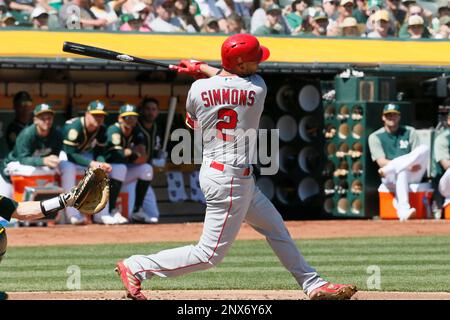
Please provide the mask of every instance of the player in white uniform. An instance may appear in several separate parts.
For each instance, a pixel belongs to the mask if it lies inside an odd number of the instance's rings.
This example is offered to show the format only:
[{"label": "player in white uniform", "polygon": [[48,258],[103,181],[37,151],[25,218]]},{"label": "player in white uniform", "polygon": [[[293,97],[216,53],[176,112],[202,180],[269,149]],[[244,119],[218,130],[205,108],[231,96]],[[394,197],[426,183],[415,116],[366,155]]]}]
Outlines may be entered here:
[{"label": "player in white uniform", "polygon": [[437,163],[439,173],[442,175],[439,181],[439,185],[438,189],[442,196],[445,198],[444,207],[450,204],[450,110],[449,110],[447,118],[448,127],[436,137],[434,145],[435,160]]},{"label": "player in white uniform", "polygon": [[150,255],[135,255],[117,263],[116,270],[119,274],[130,298],[142,300],[146,299],[141,290],[141,282],[154,276],[171,277],[211,268],[219,264],[228,252],[239,231],[241,224],[245,221],[264,236],[280,260],[311,299],[348,299],[357,291],[354,285],[336,285],[323,280],[313,268],[308,265],[290,236],[281,216],[272,204],[255,185],[252,169],[246,156],[236,152],[236,145],[243,136],[234,134],[234,129],[257,130],[267,91],[263,78],[256,74],[259,63],[265,61],[269,56],[269,50],[261,45],[254,36],[246,34],[237,34],[228,38],[222,45],[222,69],[218,70],[200,62],[188,63],[181,63],[178,71],[197,75],[204,72],[212,78],[195,81],[188,94],[187,105],[187,125],[204,131],[214,130],[216,136],[210,142],[206,141],[203,145],[203,162],[200,172],[200,185],[206,199],[207,206],[203,232],[198,244],[163,251]]}]

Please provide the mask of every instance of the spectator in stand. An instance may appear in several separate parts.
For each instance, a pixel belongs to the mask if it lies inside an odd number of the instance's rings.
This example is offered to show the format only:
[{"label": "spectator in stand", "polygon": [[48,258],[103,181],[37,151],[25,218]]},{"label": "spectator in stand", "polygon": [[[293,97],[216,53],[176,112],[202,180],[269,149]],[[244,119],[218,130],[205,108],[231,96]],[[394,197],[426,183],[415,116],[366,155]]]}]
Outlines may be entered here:
[{"label": "spectator in stand", "polygon": [[389,36],[389,14],[386,10],[382,9],[383,10],[379,10],[373,15],[374,27],[374,31],[371,32],[367,34],[368,39],[369,38],[385,38]]},{"label": "spectator in stand", "polygon": [[121,15],[121,19],[123,23],[118,30],[123,31],[134,31],[145,32],[149,32],[151,31],[147,25],[145,25],[145,21],[142,16],[138,13],[129,13],[131,14],[127,14]]},{"label": "spectator in stand", "polygon": [[268,7],[267,6],[266,15],[266,21],[265,25],[261,26],[256,30],[255,29],[254,35],[264,35],[279,34],[283,34],[283,29],[284,29],[280,22],[282,18],[281,13],[281,8],[276,4],[274,4]]},{"label": "spectator in stand", "polygon": [[126,0],[122,5],[120,9],[120,12],[123,14],[135,13],[135,6],[140,3],[144,3],[143,2],[142,0]]},{"label": "spectator in stand", "polygon": [[440,32],[440,27],[446,24],[441,24],[441,20],[440,19],[446,16],[450,16],[450,0],[448,0],[448,2],[444,4],[446,5],[441,5],[438,9],[436,16],[432,19],[432,28],[433,34],[436,39],[436,34]]},{"label": "spectator in stand", "polygon": [[184,30],[191,33],[199,32],[200,28],[197,23],[193,15],[191,14],[190,9],[191,1],[189,0],[176,0],[174,4],[174,15],[177,19],[178,18],[181,23]]},{"label": "spectator in stand", "polygon": [[404,23],[400,29],[398,36],[401,38],[410,38],[408,21],[411,16],[421,16],[424,22],[424,25],[422,37],[425,38],[429,38],[430,36],[430,32],[428,29],[429,21],[426,17],[423,8],[416,4],[410,4],[408,7],[408,12]]},{"label": "spectator in stand", "polygon": [[375,13],[380,10],[384,8],[384,0],[368,0],[366,8],[366,16],[368,17],[366,23],[366,34],[367,34],[375,30],[375,23],[374,21]]},{"label": "spectator in stand", "polygon": [[413,15],[415,16],[410,16],[408,20],[408,30],[411,39],[418,39],[423,38],[424,25],[424,21],[422,17],[421,16]]},{"label": "spectator in stand", "polygon": [[310,21],[311,24],[313,29],[312,30],[310,34],[312,35],[319,36],[327,36],[327,32],[328,22],[329,24],[328,18],[325,12],[321,11],[316,11],[313,17]]},{"label": "spectator in stand", "polygon": [[[200,13],[203,19],[203,20],[209,18],[213,18],[217,19],[219,27],[222,32],[226,32],[227,30],[227,23],[224,16],[222,11],[218,8],[215,0],[196,0],[196,2],[199,8]],[[199,25],[204,25],[204,23],[199,23]]]},{"label": "spectator in stand", "polygon": [[44,8],[48,13],[56,13],[55,9],[49,5],[47,0],[17,0],[13,1],[9,1],[9,9],[12,10],[24,12],[31,14],[34,9],[36,6],[40,6]]},{"label": "spectator in stand", "polygon": [[[328,30],[333,30],[335,29],[337,24],[336,21],[339,15],[338,10],[339,0],[322,0],[322,4],[323,10],[326,14],[328,18]],[[312,18],[315,15],[313,14]]]},{"label": "spectator in stand", "polygon": [[117,12],[119,12],[121,7],[126,0],[115,0],[105,3],[105,0],[93,0],[92,5],[90,9],[97,19],[107,19],[107,24],[105,29],[109,31],[114,31],[118,29],[118,25],[119,19]]},{"label": "spectator in stand", "polygon": [[400,0],[386,0],[386,9],[389,13],[390,14],[390,18],[391,26],[394,31],[395,34],[398,34],[398,31],[401,27],[405,21],[406,16],[407,12],[400,7]]},{"label": "spectator in stand", "polygon": [[8,12],[0,14],[0,27],[14,27],[16,23],[16,20],[12,14]]},{"label": "spectator in stand", "polygon": [[31,14],[31,17],[34,29],[45,30],[49,30],[49,15],[45,9],[39,6],[37,6],[33,11]]},{"label": "spectator in stand", "polygon": [[360,37],[361,35],[357,25],[357,20],[353,17],[346,17],[340,25],[341,29],[341,35],[345,37]]},{"label": "spectator in stand", "polygon": [[[253,13],[250,24],[250,33],[254,34],[256,30],[260,27],[265,25],[267,21],[266,13],[266,9],[274,4],[278,4],[278,0],[261,0],[261,7],[257,8]],[[289,25],[287,23],[284,18],[282,18],[279,23],[282,25],[283,29],[281,33],[284,34],[290,34],[291,32]]]},{"label": "spectator in stand", "polygon": [[204,23],[201,29],[201,32],[204,33],[219,33],[221,32],[218,21],[216,18],[211,17],[204,20]]},{"label": "spectator in stand", "polygon": [[286,20],[290,27],[292,31],[291,35],[294,35],[302,33],[303,25],[303,16],[305,11],[308,7],[309,5],[308,0],[296,0],[291,3],[291,11],[290,13],[286,15]]},{"label": "spectator in stand", "polygon": [[241,16],[240,16],[236,14],[231,14],[227,19],[227,24],[228,33],[232,34],[237,33],[244,33],[248,32],[246,30],[244,21]]},{"label": "spectator in stand", "polygon": [[357,21],[357,23],[364,24],[366,23],[368,18],[367,11],[367,5],[366,0],[357,0],[355,1],[356,5],[356,9],[355,7],[353,11],[353,16]]},{"label": "spectator in stand", "polygon": [[346,17],[352,17],[354,4],[353,0],[341,0],[338,7],[338,16],[334,22],[333,26],[329,26],[328,28],[328,32],[327,34],[331,36],[335,36],[339,35],[341,30],[341,25]]},{"label": "spectator in stand", "polygon": [[438,31],[434,36],[435,39],[450,39],[450,16],[444,16],[439,19],[439,21],[440,27]]},{"label": "spectator in stand", "polygon": [[235,14],[244,18],[250,18],[250,12],[247,6],[245,6],[243,2],[240,2],[232,0],[217,0],[216,5],[222,13],[222,15],[227,19],[230,15]]},{"label": "spectator in stand", "polygon": [[315,6],[311,6],[307,8],[306,7],[303,17],[302,28],[302,32],[297,35],[309,34],[312,32],[313,28],[312,26],[314,15],[318,10],[323,12],[323,9],[320,5],[319,7]]},{"label": "spectator in stand", "polygon": [[101,29],[107,26],[109,20],[102,18],[104,19],[97,19],[93,13],[88,8],[89,4],[89,0],[73,0],[64,4],[59,12],[59,16],[60,22],[61,27],[69,29]]},{"label": "spectator in stand", "polygon": [[165,0],[165,1],[157,5],[156,11],[157,15],[155,19],[151,21],[149,26],[153,32],[185,32],[182,24],[179,18],[173,16],[174,12],[174,3],[169,0]]},{"label": "spectator in stand", "polygon": [[335,0],[323,0],[322,3],[322,5],[323,9],[327,16],[329,20],[336,20],[338,16],[338,12],[337,8],[339,4],[339,1]]}]

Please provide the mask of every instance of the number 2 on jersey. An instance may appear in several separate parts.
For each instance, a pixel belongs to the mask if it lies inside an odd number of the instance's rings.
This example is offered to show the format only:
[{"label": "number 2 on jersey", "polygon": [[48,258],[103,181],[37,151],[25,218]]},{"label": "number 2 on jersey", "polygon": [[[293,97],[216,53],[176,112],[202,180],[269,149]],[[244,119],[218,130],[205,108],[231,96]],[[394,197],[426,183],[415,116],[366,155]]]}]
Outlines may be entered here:
[{"label": "number 2 on jersey", "polygon": [[[238,119],[238,117],[237,112],[232,109],[228,108],[223,108],[218,111],[218,119],[222,121],[217,122],[216,129],[218,130],[217,137],[225,141],[232,141],[234,140],[234,136],[228,135],[224,133],[223,132],[224,129],[235,129],[237,125]],[[228,117],[227,121],[226,122],[225,118]]]}]

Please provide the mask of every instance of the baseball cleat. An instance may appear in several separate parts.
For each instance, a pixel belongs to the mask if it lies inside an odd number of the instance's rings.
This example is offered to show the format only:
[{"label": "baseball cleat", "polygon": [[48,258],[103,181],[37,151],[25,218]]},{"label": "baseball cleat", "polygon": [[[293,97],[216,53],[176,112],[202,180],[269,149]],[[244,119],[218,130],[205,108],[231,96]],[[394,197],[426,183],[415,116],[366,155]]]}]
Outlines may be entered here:
[{"label": "baseball cleat", "polygon": [[401,221],[405,221],[411,218],[414,218],[416,213],[416,209],[414,208],[409,208],[409,209],[401,211],[398,212],[399,220]]},{"label": "baseball cleat", "polygon": [[123,284],[127,292],[127,297],[134,300],[147,300],[146,296],[141,292],[141,280],[137,279],[128,267],[121,261],[116,264],[115,271],[121,278]]},{"label": "baseball cleat", "polygon": [[75,215],[77,216],[73,216],[69,219],[71,224],[74,225],[86,225],[86,219],[84,217],[80,215]]},{"label": "baseball cleat", "polygon": [[357,287],[353,285],[333,284],[328,282],[320,287],[312,291],[309,296],[310,300],[347,300],[351,298],[357,291]]},{"label": "baseball cleat", "polygon": [[158,223],[158,218],[154,217],[149,217],[148,214],[147,216],[143,210],[139,210],[138,212],[134,212],[132,215],[132,221],[135,222],[140,223],[151,224]]},{"label": "baseball cleat", "polygon": [[127,224],[129,222],[128,219],[123,216],[122,215],[119,210],[115,209],[111,212],[111,215],[113,218],[115,222],[115,224]]}]

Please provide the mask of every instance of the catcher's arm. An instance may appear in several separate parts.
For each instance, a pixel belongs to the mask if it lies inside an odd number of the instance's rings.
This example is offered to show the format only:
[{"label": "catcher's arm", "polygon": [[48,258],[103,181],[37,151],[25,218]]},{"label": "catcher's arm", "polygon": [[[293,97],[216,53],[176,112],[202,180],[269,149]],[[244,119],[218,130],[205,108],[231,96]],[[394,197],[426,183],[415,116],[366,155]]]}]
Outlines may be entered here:
[{"label": "catcher's arm", "polygon": [[95,214],[102,210],[106,206],[109,196],[109,179],[107,174],[103,169],[99,168],[93,169],[89,168],[83,177],[76,186],[74,186],[70,192],[61,194],[58,196],[51,199],[40,201],[41,213],[45,216],[52,214],[69,206],[74,207],[84,214]]}]

